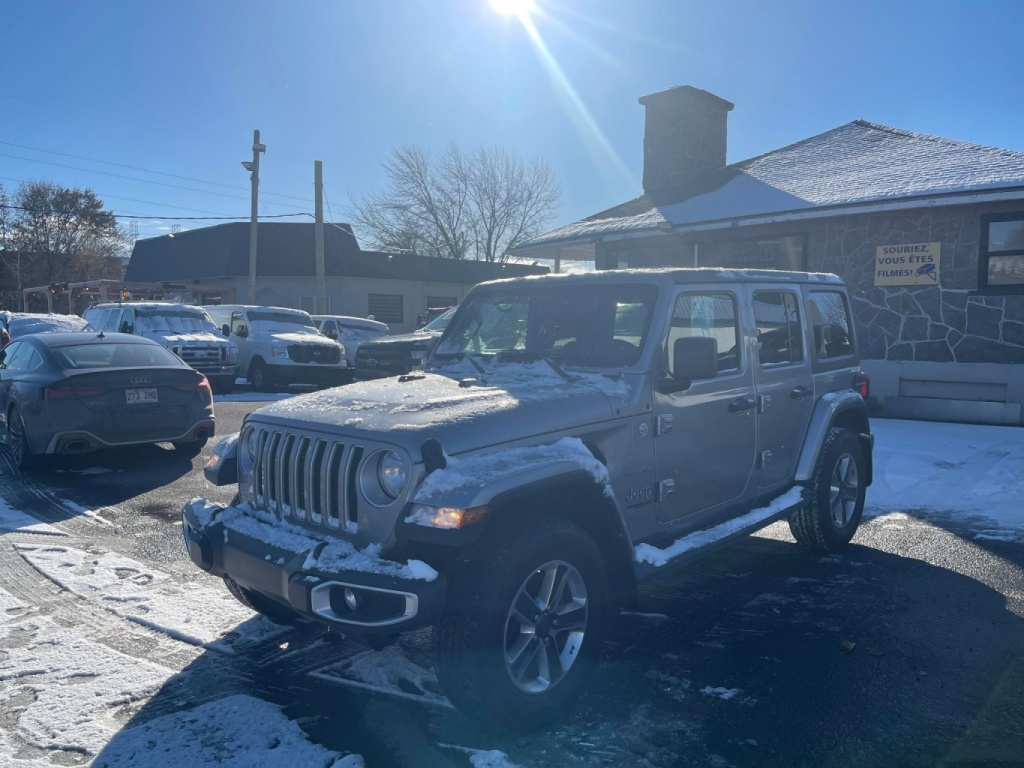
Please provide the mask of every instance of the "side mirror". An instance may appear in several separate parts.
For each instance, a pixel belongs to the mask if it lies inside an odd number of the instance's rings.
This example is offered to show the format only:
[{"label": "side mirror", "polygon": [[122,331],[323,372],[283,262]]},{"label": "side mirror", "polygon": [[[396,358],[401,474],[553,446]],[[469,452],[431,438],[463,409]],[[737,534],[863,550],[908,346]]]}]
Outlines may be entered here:
[{"label": "side mirror", "polygon": [[337,330],[333,329],[327,332],[326,335],[329,338],[333,340],[339,340],[339,334]]},{"label": "side mirror", "polygon": [[673,346],[673,363],[671,373],[671,379],[667,380],[661,388],[662,392],[676,392],[688,390],[694,380],[709,379],[714,378],[718,372],[717,349],[717,341],[710,337],[695,336],[676,339]]},{"label": "side mirror", "polygon": [[223,324],[221,327],[221,331],[223,336],[228,337],[230,336],[230,326],[227,324]]},{"label": "side mirror", "polygon": [[235,335],[240,338],[247,338],[249,334],[247,327],[243,325],[238,327],[235,332]]}]

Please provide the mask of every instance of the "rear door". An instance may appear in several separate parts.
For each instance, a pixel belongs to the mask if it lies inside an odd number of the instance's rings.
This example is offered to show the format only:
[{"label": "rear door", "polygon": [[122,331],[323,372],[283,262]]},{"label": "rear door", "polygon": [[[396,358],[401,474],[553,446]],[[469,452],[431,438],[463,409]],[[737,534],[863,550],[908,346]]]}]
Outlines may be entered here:
[{"label": "rear door", "polygon": [[756,332],[754,371],[756,397],[757,445],[757,483],[759,491],[766,491],[784,484],[793,476],[800,447],[809,422],[814,401],[814,387],[806,340],[803,333],[802,301],[798,286],[780,285],[749,285],[747,290]]},{"label": "rear door", "polygon": [[715,338],[719,371],[714,379],[694,381],[687,391],[668,394],[654,392],[655,413],[658,519],[664,522],[726,506],[742,499],[748,491],[754,466],[756,429],[754,381],[740,311],[744,298],[742,286],[718,285],[702,290],[680,285],[673,299],[673,311],[666,347],[670,371],[675,340],[682,337],[701,336]]}]

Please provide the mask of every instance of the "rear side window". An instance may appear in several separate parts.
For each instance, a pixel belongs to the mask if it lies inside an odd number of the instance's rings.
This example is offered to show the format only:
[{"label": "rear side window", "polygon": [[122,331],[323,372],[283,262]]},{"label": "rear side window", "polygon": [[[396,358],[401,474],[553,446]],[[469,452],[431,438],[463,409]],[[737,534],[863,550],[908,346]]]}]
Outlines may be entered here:
[{"label": "rear side window", "polygon": [[798,302],[796,294],[788,291],[759,291],[754,293],[753,306],[759,353],[759,362],[763,366],[798,363],[803,360],[803,346]]},{"label": "rear side window", "polygon": [[168,366],[181,367],[181,362],[176,356],[159,345],[122,343],[91,343],[93,344],[71,345],[51,348],[52,353],[61,367],[65,369],[83,369],[137,367],[163,367]]},{"label": "rear side window", "polygon": [[837,291],[810,291],[808,298],[808,309],[813,335],[813,345],[817,359],[822,360],[852,355],[851,324],[848,306],[844,295]]},{"label": "rear side window", "polygon": [[697,336],[714,338],[716,342],[719,375],[737,372],[740,367],[739,333],[735,298],[729,293],[688,293],[679,295],[676,300],[668,340],[669,370],[672,370],[675,339]]}]

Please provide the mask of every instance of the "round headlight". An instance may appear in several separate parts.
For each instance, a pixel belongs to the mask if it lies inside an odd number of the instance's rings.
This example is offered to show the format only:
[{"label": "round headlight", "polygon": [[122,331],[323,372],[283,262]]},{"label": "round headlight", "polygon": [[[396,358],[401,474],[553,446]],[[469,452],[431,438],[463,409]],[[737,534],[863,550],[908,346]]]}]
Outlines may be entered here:
[{"label": "round headlight", "polygon": [[377,475],[381,488],[390,498],[397,498],[403,490],[407,481],[407,474],[404,461],[394,452],[389,451],[381,455],[378,461]]},{"label": "round headlight", "polygon": [[252,464],[255,464],[258,452],[258,442],[257,431],[254,429],[250,429],[247,433],[245,440],[246,449],[249,459]]}]

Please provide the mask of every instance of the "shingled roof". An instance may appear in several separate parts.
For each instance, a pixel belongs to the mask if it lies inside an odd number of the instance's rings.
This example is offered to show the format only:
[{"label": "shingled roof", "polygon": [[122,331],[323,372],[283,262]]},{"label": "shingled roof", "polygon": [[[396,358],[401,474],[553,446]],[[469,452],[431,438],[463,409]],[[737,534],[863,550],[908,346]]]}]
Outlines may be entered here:
[{"label": "shingled roof", "polygon": [[910,132],[858,119],[834,129],[759,156],[731,164],[707,176],[672,201],[656,204],[645,195],[527,241],[514,250],[523,251],[658,231],[710,223],[809,211],[848,213],[847,209],[874,203],[899,201],[909,205],[948,195],[952,204],[960,197],[987,191],[1014,191],[1024,198],[1024,153]]},{"label": "shingled roof", "polygon": [[[160,282],[248,276],[250,223],[229,223],[136,241],[125,278],[129,282]],[[324,232],[325,270],[327,276],[365,277],[473,284],[492,279],[546,273],[547,267],[436,258],[407,253],[394,254],[361,250],[348,224],[326,226]],[[261,277],[316,276],[314,223],[259,222],[257,274]]]}]

